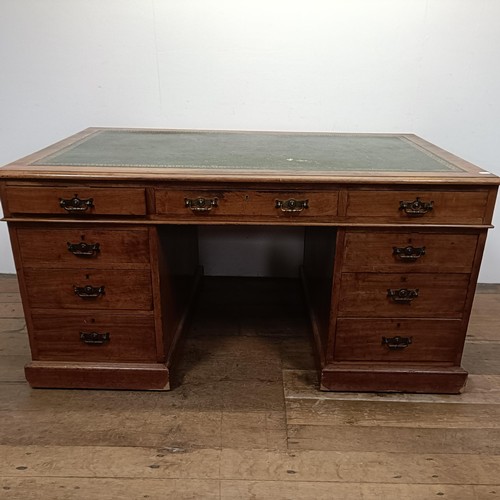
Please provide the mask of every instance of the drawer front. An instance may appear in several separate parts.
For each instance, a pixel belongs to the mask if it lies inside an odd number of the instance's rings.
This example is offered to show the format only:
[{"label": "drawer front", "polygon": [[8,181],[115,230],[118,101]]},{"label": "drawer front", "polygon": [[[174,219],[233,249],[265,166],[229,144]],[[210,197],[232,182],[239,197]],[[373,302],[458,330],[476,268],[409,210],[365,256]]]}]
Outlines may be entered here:
[{"label": "drawer front", "polygon": [[403,191],[381,190],[350,190],[348,194],[346,216],[360,222],[364,221],[376,223],[433,224],[441,223],[452,224],[479,224],[488,223],[485,219],[487,206],[488,190],[474,191]]},{"label": "drawer front", "polygon": [[469,274],[429,274],[425,273],[413,274],[355,273],[343,273],[341,280],[341,284],[339,304],[339,316],[348,317],[419,317],[462,318],[469,282]]},{"label": "drawer front", "polygon": [[153,315],[133,315],[96,312],[89,313],[75,312],[68,314],[63,311],[55,311],[50,314],[33,314],[32,318],[34,339],[38,354],[37,359],[51,361],[155,362],[156,358],[155,333]]},{"label": "drawer front", "polygon": [[247,215],[258,216],[285,218],[329,218],[337,216],[338,210],[338,192],[334,191],[318,192],[287,192],[265,191],[260,191],[249,194]]},{"label": "drawer front", "polygon": [[346,233],[345,242],[344,259],[342,269],[346,272],[404,272],[471,273],[478,239],[478,234],[443,234],[419,232],[370,232],[355,231]]},{"label": "drawer front", "polygon": [[72,216],[93,215],[146,215],[146,209],[145,188],[127,188],[115,187],[109,188],[71,187],[29,187],[7,186],[6,191],[6,198],[9,211],[13,214],[43,214]]},{"label": "drawer front", "polygon": [[243,192],[232,191],[182,190],[172,190],[158,189],[155,194],[156,210],[157,214],[162,215],[172,215],[189,218],[201,217],[216,218],[221,216],[242,215],[245,210],[245,205],[247,194]]},{"label": "drawer front", "polygon": [[310,218],[325,218],[326,220],[337,215],[338,195],[337,191],[329,192],[236,191],[232,192],[218,191],[169,191],[159,189],[156,193],[156,210],[158,215],[168,215],[184,217],[188,219],[198,218],[239,217],[247,217],[252,220],[274,220],[279,219],[288,220]]},{"label": "drawer front", "polygon": [[339,319],[337,325],[334,357],[336,361],[387,362],[438,362],[453,363],[460,351],[463,337],[462,332],[462,321],[458,320],[396,319]]},{"label": "drawer front", "polygon": [[31,308],[56,309],[97,309],[152,310],[152,296],[150,270],[105,270],[89,269],[85,270],[65,269],[30,269],[26,268],[24,273],[28,294],[28,298]]},{"label": "drawer front", "polygon": [[124,265],[147,268],[149,264],[149,234],[148,229],[123,229],[101,230],[82,226],[60,229],[39,227],[35,228],[17,228],[17,235],[21,256],[24,267],[67,268],[98,267],[103,268]]}]

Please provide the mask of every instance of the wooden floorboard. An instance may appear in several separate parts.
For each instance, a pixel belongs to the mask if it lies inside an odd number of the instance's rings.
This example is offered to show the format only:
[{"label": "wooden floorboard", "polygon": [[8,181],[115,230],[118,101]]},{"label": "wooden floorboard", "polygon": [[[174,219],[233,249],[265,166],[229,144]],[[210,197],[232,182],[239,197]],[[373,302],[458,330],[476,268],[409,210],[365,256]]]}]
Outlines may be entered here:
[{"label": "wooden floorboard", "polygon": [[195,319],[186,341],[172,392],[152,392],[31,389],[24,380],[23,365],[31,358],[16,277],[0,274],[0,499],[171,499],[368,500],[425,500],[432,499],[475,500],[500,499],[500,285],[478,286],[462,365],[471,373],[463,395],[339,393],[319,392],[307,322],[298,285],[292,282],[265,280],[212,279],[205,282],[204,301],[197,306]]}]

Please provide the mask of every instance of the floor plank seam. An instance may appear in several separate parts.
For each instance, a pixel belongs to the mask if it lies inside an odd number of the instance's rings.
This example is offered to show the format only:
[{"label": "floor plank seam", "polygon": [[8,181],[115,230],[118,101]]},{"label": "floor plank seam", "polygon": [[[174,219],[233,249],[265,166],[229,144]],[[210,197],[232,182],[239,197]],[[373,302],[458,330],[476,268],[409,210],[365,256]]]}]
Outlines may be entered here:
[{"label": "floor plank seam", "polygon": [[482,340],[478,339],[478,340],[473,339],[469,339],[465,342],[465,346],[470,345],[468,344],[475,345],[481,345],[492,344],[496,344],[500,345],[500,340],[495,339],[489,340]]},{"label": "floor plank seam", "polygon": [[0,475],[0,478],[7,479],[19,479],[23,477],[27,479],[43,479],[102,480],[123,480],[135,481],[139,480],[160,481],[172,480],[183,481],[189,480],[202,481],[237,482],[281,483],[310,484],[354,485],[403,486],[437,486],[486,487],[499,487],[500,483],[496,482],[491,483],[453,482],[444,481],[436,482],[430,482],[420,481],[416,482],[400,481],[389,482],[385,481],[362,481],[356,482],[352,481],[311,479],[297,479],[293,478],[281,479],[276,479],[256,478],[252,477],[244,478],[238,476],[221,478],[192,476],[176,476],[156,477],[136,476],[132,477],[128,476],[102,476],[82,475],[78,476],[72,475],[25,475]]}]

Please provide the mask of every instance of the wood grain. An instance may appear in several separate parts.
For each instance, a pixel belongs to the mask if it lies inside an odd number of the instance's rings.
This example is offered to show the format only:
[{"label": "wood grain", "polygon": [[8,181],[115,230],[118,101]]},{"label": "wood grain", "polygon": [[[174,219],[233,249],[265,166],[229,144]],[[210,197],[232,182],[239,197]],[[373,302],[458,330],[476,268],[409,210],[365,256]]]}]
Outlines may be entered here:
[{"label": "wood grain", "polygon": [[[487,223],[485,212],[488,201],[489,190],[466,190],[442,192],[424,187],[422,189],[398,190],[350,190],[347,205],[347,220],[356,218],[356,221],[414,224],[478,224]],[[433,208],[422,216],[416,217],[408,216],[404,210],[400,210],[400,201],[413,202],[418,198],[423,202],[433,202]]]},{"label": "wood grain", "polygon": [[193,500],[199,498],[210,500],[220,499],[220,484],[218,480],[192,479],[188,481],[184,479],[147,479],[139,478],[135,479],[123,478],[42,478],[38,477],[20,478],[9,478],[2,479],[2,493],[6,499],[24,500],[28,498],[35,500],[69,500],[87,500],[91,498],[102,500],[146,499],[155,500],[162,500],[166,497],[178,500]]},{"label": "wood grain", "polygon": [[[50,269],[37,269],[27,268],[24,272],[28,288],[29,303],[32,309],[76,309],[90,311],[96,309],[152,310],[152,299],[151,278],[149,270],[104,270],[88,268],[78,269],[66,269],[62,272],[55,272]],[[83,299],[75,293],[74,287],[104,287],[104,294],[93,298]]]},{"label": "wood grain", "polygon": [[76,197],[83,199],[93,199],[93,206],[85,211],[85,215],[123,215],[134,216],[146,214],[145,190],[141,188],[113,188],[90,187],[86,185],[73,185],[75,186],[47,187],[38,187],[10,186],[6,188],[6,202],[11,213],[18,214],[55,214],[62,215],[68,218],[81,216],[81,214],[69,212],[60,206],[60,199],[70,200]]},{"label": "wood grain", "polygon": [[232,500],[236,498],[243,498],[265,500],[287,500],[299,498],[303,500],[363,500],[381,498],[392,500],[427,500],[431,498],[454,498],[462,500],[484,500],[496,497],[497,493],[500,488],[496,485],[492,486],[452,485],[401,485],[377,483],[362,484],[354,483],[343,483],[295,481],[293,483],[285,481],[221,481],[221,499]]},{"label": "wood grain", "polygon": [[[51,313],[33,314],[33,334],[38,346],[37,360],[67,361],[140,362],[156,362],[156,351],[154,323],[152,314],[116,314],[116,312],[63,312],[56,310]],[[81,334],[97,333],[99,335],[108,335],[108,340],[101,344],[87,344],[81,338]]]},{"label": "wood grain", "polygon": [[[347,231],[344,250],[345,254],[343,268],[343,272],[409,272],[416,273],[421,272],[444,273],[471,273],[477,242],[477,235],[471,234],[425,232],[421,230],[409,232],[365,231]],[[394,254],[394,248],[404,249],[410,246],[416,249],[423,249],[424,253],[414,260],[403,259]]]},{"label": "wood grain", "polygon": [[500,429],[500,406],[496,404],[484,404],[480,406],[476,404],[430,403],[425,404],[408,402],[404,404],[396,402],[372,401],[368,402],[363,401],[307,400],[289,400],[287,404],[287,420],[289,424],[304,425],[311,425],[311,421],[316,425],[408,428],[481,428]]},{"label": "wood grain", "polygon": [[[193,271],[181,272],[182,262],[196,262],[196,225],[236,224],[297,225],[307,227],[304,274],[323,390],[411,391],[456,393],[461,390],[467,374],[459,365],[483,250],[500,179],[410,134],[358,135],[244,132],[111,130],[91,128],[0,170],[0,193],[9,225],[34,363],[27,372],[37,374],[39,383],[54,383],[54,366],[44,382],[39,361],[78,357],[81,352],[63,353],[69,349],[66,310],[153,311],[157,362],[169,369],[174,365],[192,296]],[[443,328],[442,334],[416,334],[416,322],[410,327],[417,346],[389,358],[375,348],[374,337],[365,337],[359,324],[348,325],[338,318],[461,320],[460,326]],[[41,330],[32,315],[51,310],[65,332],[64,349],[55,346],[54,352],[36,342]],[[395,246],[420,244],[422,259],[405,266],[394,255]],[[152,360],[140,347],[135,360],[131,341],[129,349],[113,352],[111,360],[121,362]],[[81,302],[71,291],[82,286],[106,288],[104,295]],[[91,257],[80,260],[70,246],[90,242],[100,246]],[[409,289],[420,295],[409,306],[389,296]],[[11,304],[0,306],[4,316],[20,314]],[[387,362],[385,368],[355,365],[366,362]],[[288,327],[277,325],[274,332],[285,335]],[[263,330],[258,321],[249,330]],[[248,333],[238,325],[238,335]],[[377,336],[386,328],[379,325]],[[326,226],[325,233],[315,226]]]},{"label": "wood grain", "polygon": [[24,314],[22,305],[20,301],[16,300],[17,301],[1,302],[0,305],[0,318],[11,318],[20,319],[24,318]]},{"label": "wood grain", "polygon": [[[318,375],[311,364],[311,345],[304,328],[277,335],[272,330],[280,315],[300,318],[297,306],[297,289],[280,282],[218,278],[204,283],[203,292],[210,300],[199,305],[180,360],[179,372],[185,377],[185,383],[169,392],[58,390],[31,389],[24,381],[23,366],[30,357],[16,353],[26,341],[23,318],[0,319],[0,376],[0,497],[8,499],[127,499],[131,498],[228,499],[307,499],[370,500],[382,496],[390,500],[426,500],[440,497],[464,500],[488,500],[500,496],[497,475],[500,464],[500,375],[495,374],[496,332],[483,331],[481,326],[496,321],[500,308],[481,306],[482,296],[494,297],[493,293],[476,295],[476,332],[481,341],[467,341],[464,360],[473,372],[462,395],[343,393],[318,392]],[[238,322],[236,334],[221,319],[219,328],[210,302],[221,296],[233,312],[227,323]],[[250,312],[253,307],[263,312],[257,328]],[[276,290],[287,290],[278,296]]]},{"label": "wood grain", "polygon": [[[28,228],[24,227],[17,228],[17,237],[19,241],[22,259],[25,267],[46,268],[80,268],[85,267],[114,269],[115,268],[149,268],[149,255],[148,232],[147,228],[127,227],[116,229],[102,229],[83,226],[67,228],[55,228],[50,225],[42,226]],[[90,256],[78,256],[68,250],[68,243],[76,245],[83,243],[89,245],[99,245],[97,252]]]},{"label": "wood grain", "polygon": [[[461,340],[462,322],[458,320],[394,319],[352,319],[340,318],[337,323],[335,351],[335,359],[339,361],[371,361],[398,362],[453,362],[462,344]],[[396,338],[404,339],[399,345],[404,347],[390,349],[383,339],[394,344]]]},{"label": "wood grain", "polygon": [[[470,276],[462,274],[428,274],[424,273],[412,274],[366,273],[343,273],[341,283],[339,316],[348,317],[398,317],[403,318],[413,317],[462,318]],[[405,289],[418,290],[418,296],[409,303],[397,303],[388,296],[388,289],[396,290]]]}]

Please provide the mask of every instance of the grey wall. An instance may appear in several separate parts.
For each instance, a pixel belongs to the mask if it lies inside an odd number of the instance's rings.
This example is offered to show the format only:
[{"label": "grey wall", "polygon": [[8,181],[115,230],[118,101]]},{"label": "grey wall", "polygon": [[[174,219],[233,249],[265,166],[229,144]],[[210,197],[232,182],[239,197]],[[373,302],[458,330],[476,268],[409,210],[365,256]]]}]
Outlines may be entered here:
[{"label": "grey wall", "polygon": [[[489,0],[309,0],[255,0],[247,3],[230,0],[108,0],[104,2],[88,0],[1,0],[0,5],[0,164],[6,163],[89,126],[103,126],[369,132],[413,132],[489,170],[500,173],[498,157],[500,102],[499,28],[500,2]],[[203,248],[214,272],[268,273],[270,255],[274,255],[284,240],[254,229],[245,235],[220,235],[219,243],[204,230]],[[500,283],[500,230],[490,233],[480,281]],[[0,225],[0,272],[14,272],[5,224]],[[243,245],[252,245],[252,262],[243,263],[236,250]],[[299,240],[289,234],[288,239],[296,248]]]}]

